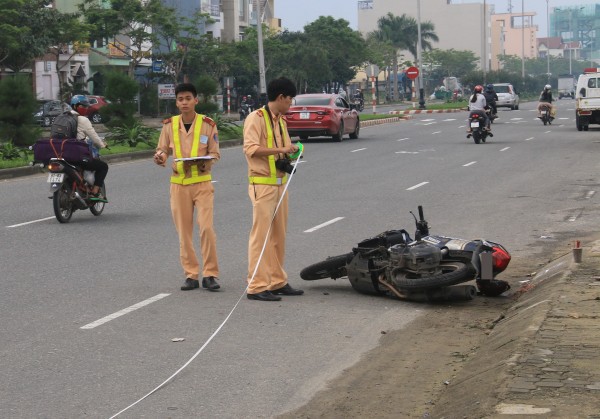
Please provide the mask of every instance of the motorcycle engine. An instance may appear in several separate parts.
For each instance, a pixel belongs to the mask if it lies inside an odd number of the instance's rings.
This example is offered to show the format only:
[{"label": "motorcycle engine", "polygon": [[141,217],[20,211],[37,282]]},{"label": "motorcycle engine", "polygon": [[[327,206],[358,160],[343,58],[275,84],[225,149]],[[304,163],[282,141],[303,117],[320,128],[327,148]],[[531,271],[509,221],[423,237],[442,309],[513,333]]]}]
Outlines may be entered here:
[{"label": "motorcycle engine", "polygon": [[393,268],[399,268],[408,270],[417,273],[422,273],[435,271],[439,266],[442,259],[441,249],[429,243],[422,242],[414,244],[398,244],[390,247],[390,263]]}]

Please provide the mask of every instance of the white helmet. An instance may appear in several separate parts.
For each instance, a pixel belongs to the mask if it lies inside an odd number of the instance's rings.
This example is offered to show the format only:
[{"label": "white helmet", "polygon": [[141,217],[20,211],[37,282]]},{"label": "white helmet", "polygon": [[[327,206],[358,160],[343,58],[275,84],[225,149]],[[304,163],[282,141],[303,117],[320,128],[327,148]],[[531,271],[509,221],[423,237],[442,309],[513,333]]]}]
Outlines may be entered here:
[{"label": "white helmet", "polygon": [[551,89],[551,85],[550,84],[546,84],[544,87],[545,90],[549,90]]}]

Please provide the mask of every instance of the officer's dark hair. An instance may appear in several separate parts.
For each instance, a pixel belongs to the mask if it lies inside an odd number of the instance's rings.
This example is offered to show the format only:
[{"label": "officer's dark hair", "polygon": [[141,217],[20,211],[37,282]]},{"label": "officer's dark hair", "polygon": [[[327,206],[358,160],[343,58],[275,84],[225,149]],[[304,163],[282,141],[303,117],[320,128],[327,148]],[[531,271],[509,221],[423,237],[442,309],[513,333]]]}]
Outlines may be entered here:
[{"label": "officer's dark hair", "polygon": [[176,86],[175,91],[175,95],[176,97],[179,93],[186,92],[190,92],[195,97],[197,97],[197,91],[194,85],[190,83],[181,83]]},{"label": "officer's dark hair", "polygon": [[291,97],[296,97],[297,91],[295,84],[290,80],[284,77],[280,77],[280,78],[270,81],[267,87],[267,96],[269,101],[275,101],[279,95]]}]

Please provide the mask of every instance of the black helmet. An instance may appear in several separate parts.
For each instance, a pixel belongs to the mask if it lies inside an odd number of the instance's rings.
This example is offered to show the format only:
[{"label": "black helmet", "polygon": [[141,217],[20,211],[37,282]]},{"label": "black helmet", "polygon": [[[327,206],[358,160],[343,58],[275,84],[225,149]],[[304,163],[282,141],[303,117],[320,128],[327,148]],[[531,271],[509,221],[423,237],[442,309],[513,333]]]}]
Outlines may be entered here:
[{"label": "black helmet", "polygon": [[492,91],[494,87],[493,88],[493,84],[488,84],[486,87],[486,88],[488,91]]},{"label": "black helmet", "polygon": [[480,292],[484,295],[493,297],[498,296],[506,291],[510,289],[510,285],[506,281],[500,280],[477,280],[476,284]]}]

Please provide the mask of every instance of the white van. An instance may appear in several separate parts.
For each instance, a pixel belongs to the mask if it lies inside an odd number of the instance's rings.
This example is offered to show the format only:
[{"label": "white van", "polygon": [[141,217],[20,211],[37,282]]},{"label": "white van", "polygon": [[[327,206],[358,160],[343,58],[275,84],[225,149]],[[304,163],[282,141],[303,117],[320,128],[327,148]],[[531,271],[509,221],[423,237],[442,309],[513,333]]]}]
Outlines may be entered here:
[{"label": "white van", "polygon": [[600,124],[600,69],[596,68],[586,68],[582,74],[578,78],[576,90],[576,126],[578,131],[587,131],[590,124]]}]

